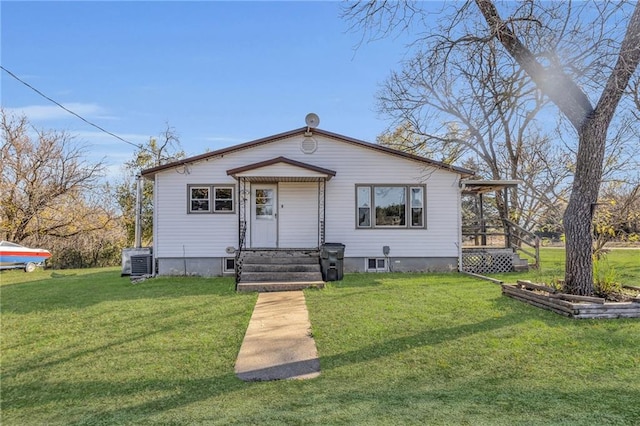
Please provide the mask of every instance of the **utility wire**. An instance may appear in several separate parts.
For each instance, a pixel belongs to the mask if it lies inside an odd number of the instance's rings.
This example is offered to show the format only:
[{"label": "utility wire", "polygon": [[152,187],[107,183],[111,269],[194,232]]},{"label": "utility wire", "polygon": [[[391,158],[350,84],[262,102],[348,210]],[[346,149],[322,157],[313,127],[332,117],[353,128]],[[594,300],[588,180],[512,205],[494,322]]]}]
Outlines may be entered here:
[{"label": "utility wire", "polygon": [[98,125],[91,122],[43,93],[39,90],[28,83],[21,79],[13,73],[4,67],[0,65],[0,68],[7,73],[12,77],[20,82],[41,96],[53,103],[67,112],[75,116],[91,126],[105,133],[139,149],[148,150],[141,145],[131,142],[105,129]]}]

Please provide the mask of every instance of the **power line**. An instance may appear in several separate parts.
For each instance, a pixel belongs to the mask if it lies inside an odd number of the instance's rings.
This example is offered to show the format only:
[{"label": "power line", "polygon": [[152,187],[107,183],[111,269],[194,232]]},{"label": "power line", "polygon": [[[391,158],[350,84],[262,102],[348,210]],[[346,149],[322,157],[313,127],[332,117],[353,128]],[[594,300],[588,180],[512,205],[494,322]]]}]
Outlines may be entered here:
[{"label": "power line", "polygon": [[28,83],[21,79],[13,73],[4,67],[0,65],[0,68],[7,73],[12,77],[38,94],[53,103],[67,112],[75,116],[91,126],[105,133],[139,149],[148,150],[141,145],[131,142],[115,134],[92,122],[88,120],[56,101]]}]

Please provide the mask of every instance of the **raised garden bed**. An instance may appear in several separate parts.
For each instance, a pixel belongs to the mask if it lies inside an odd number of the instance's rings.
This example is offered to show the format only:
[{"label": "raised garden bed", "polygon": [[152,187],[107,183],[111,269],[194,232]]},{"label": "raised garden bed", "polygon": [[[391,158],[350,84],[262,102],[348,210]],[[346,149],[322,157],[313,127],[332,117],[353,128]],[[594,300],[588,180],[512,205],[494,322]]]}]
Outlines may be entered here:
[{"label": "raised garden bed", "polygon": [[558,292],[553,288],[544,285],[532,283],[528,281],[518,281],[517,284],[502,284],[502,291],[504,295],[530,304],[545,309],[573,318],[589,319],[602,318],[640,318],[640,288],[631,286],[624,286],[629,292],[628,301],[615,302],[596,297],[578,296]]}]

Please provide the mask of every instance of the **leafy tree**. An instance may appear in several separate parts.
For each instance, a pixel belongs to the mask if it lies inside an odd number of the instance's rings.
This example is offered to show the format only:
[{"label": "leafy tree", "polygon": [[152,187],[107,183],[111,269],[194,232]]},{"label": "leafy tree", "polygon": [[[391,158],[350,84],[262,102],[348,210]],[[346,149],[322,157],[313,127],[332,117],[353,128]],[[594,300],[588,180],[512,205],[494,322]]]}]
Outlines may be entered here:
[{"label": "leafy tree", "polygon": [[[435,43],[430,52],[440,53],[444,65],[448,63],[449,54],[464,45],[472,52],[495,47],[502,59],[494,64],[513,68],[513,74],[520,74],[526,87],[536,88],[534,92],[555,105],[577,136],[571,193],[564,219],[567,248],[564,290],[576,294],[588,295],[593,293],[591,230],[592,217],[604,171],[607,135],[619,104],[629,105],[623,97],[637,70],[640,59],[640,4],[619,2],[541,2],[532,0],[500,3],[488,0],[476,0],[446,5],[450,13],[446,19],[439,18],[440,26],[418,41]],[[418,23],[429,22],[431,16],[416,3],[369,1],[348,4],[345,14],[374,35],[387,35],[392,28],[410,29]],[[511,92],[505,91],[503,100],[495,97],[489,98],[497,108],[511,97]],[[472,72],[492,70],[493,63],[484,61],[479,68],[469,67]],[[526,120],[526,110],[518,110],[516,117]],[[455,91],[451,89],[445,96],[454,95]],[[488,90],[492,90],[488,79]]]},{"label": "leafy tree", "polygon": [[123,245],[122,227],[119,218],[108,197],[109,191],[101,181],[103,168],[102,162],[91,163],[85,159],[86,146],[65,132],[33,130],[25,116],[15,117],[2,110],[2,179],[0,183],[0,233],[1,238],[29,246],[49,248],[53,255],[49,265],[60,268],[73,267],[103,266],[117,264],[120,259],[120,250]]},{"label": "leafy tree", "polygon": [[[81,227],[85,229],[84,232],[61,238],[50,236],[42,238],[42,245],[53,249],[53,255],[49,265],[55,268],[75,268],[96,267],[118,265],[121,260],[121,251],[125,244],[125,234],[123,225],[116,209],[112,207],[113,202],[110,198],[110,187],[100,186],[89,196],[90,202],[75,203],[70,208],[82,214],[83,220]],[[96,204],[102,207],[96,210]]]},{"label": "leafy tree", "polygon": [[[38,244],[45,235],[64,238],[99,229],[101,225],[87,219],[97,211],[103,211],[101,203],[93,203],[87,195],[98,187],[104,167],[103,162],[89,163],[85,158],[86,147],[64,132],[36,130],[35,137],[29,133],[30,126],[26,117],[13,117],[2,111],[1,127],[2,137],[2,179],[0,183],[0,211],[2,218],[0,229],[4,239],[19,243],[29,243]],[[88,206],[88,209],[80,209],[76,206]]]},{"label": "leafy tree", "polygon": [[[131,247],[135,241],[135,228],[137,181],[137,177],[142,170],[161,165],[184,158],[185,154],[181,147],[179,138],[174,128],[167,124],[165,130],[159,134],[159,137],[151,137],[147,143],[136,151],[133,158],[124,164],[124,170],[125,176],[121,182],[117,184],[115,190],[117,202],[122,212],[124,225],[126,229],[127,242]],[[153,183],[144,179],[142,189],[141,212],[142,241],[144,245],[149,245],[153,237]]]},{"label": "leafy tree", "polygon": [[596,208],[594,216],[593,232],[595,236],[594,247],[594,255],[599,258],[605,251],[605,244],[612,241],[627,241],[636,242],[640,241],[640,184],[633,187],[618,182],[609,184],[603,190]]}]

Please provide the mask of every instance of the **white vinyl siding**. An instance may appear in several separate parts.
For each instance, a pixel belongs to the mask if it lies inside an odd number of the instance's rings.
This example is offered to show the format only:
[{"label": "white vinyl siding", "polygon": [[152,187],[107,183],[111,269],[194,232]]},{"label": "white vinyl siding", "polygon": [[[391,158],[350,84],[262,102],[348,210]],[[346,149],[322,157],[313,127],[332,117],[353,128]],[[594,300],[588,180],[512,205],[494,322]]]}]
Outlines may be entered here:
[{"label": "white vinyl siding", "polygon": [[[293,160],[336,171],[336,176],[326,182],[326,241],[346,244],[346,257],[376,258],[382,255],[382,246],[390,246],[393,257],[457,257],[459,241],[458,217],[460,213],[459,174],[419,162],[316,134],[318,149],[312,154],[305,154],[300,150],[301,134],[210,158],[181,168],[164,170],[156,175],[155,212],[156,222],[154,250],[155,257],[227,257],[225,248],[238,245],[238,189],[236,180],[226,174],[227,170],[283,156]],[[424,228],[406,229],[359,229],[355,224],[356,185],[364,183],[387,183],[424,188]],[[288,210],[291,202],[282,200],[284,216],[279,217],[280,246],[292,246],[313,241],[312,247],[317,246],[317,182],[295,184],[280,182],[279,187],[286,198],[302,197]],[[217,185],[234,185],[234,214],[185,214],[185,192],[188,184],[214,181]],[[289,213],[297,210],[299,214]]]},{"label": "white vinyl siding", "polygon": [[316,247],[318,244],[318,182],[300,182],[288,183],[279,183],[279,203],[280,205],[278,223],[279,221],[279,247],[284,248],[295,248]]}]

